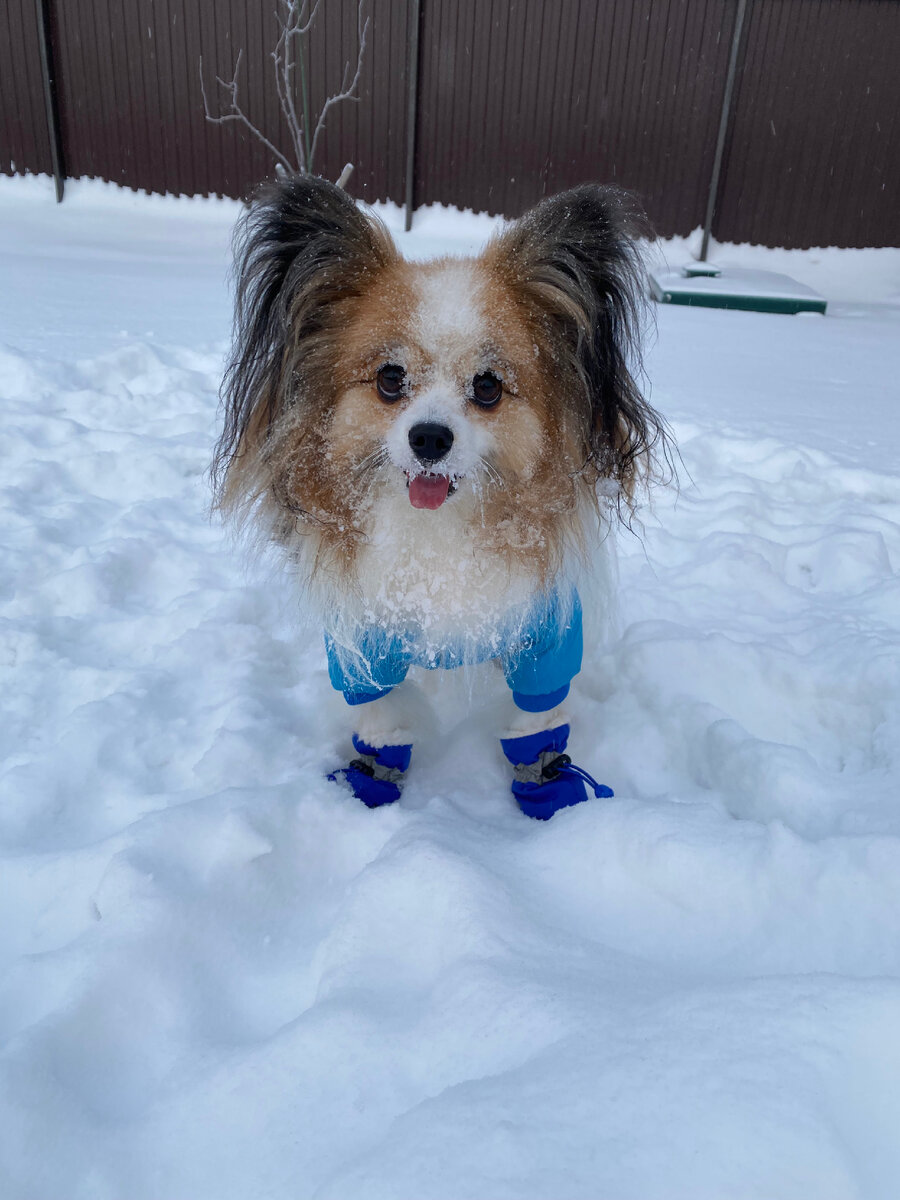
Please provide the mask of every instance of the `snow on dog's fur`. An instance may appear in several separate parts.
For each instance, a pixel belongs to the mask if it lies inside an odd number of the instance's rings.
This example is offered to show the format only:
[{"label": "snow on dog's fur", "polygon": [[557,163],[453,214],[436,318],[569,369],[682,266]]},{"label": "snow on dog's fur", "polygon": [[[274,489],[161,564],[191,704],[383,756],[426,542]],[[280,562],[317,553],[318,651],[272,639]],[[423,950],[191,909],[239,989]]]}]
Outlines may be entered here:
[{"label": "snow on dog's fur", "polygon": [[[264,188],[244,221],[239,249],[235,352],[225,387],[225,426],[213,463],[219,506],[228,513],[250,518],[294,560],[321,606],[324,623],[341,644],[353,646],[353,624],[414,624],[437,645],[444,636],[482,638],[489,629],[509,628],[510,614],[525,608],[566,573],[573,556],[608,531],[610,513],[628,513],[639,480],[650,471],[653,448],[666,445],[661,420],[642,397],[632,369],[644,279],[634,237],[645,229],[631,198],[616,189],[587,185],[545,201],[491,240],[480,257],[415,263],[402,259],[385,228],[336,187],[319,179],[295,176]],[[438,435],[439,447],[422,455],[420,430]]]}]

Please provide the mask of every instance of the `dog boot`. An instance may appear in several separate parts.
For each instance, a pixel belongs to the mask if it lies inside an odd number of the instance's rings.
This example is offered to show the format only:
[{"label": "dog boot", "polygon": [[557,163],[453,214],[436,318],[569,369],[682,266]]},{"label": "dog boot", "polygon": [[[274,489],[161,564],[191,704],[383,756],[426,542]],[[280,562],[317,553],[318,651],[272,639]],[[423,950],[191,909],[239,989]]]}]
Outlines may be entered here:
[{"label": "dog boot", "polygon": [[395,802],[400,796],[402,783],[411,758],[412,745],[387,745],[376,747],[369,745],[355,733],[352,738],[354,748],[359,756],[347,766],[328,776],[331,781],[344,780],[349,784],[355,796],[371,809]]},{"label": "dog boot", "polygon": [[501,739],[501,747],[514,769],[512,791],[524,815],[547,821],[559,809],[577,804],[588,798],[585,783],[589,784],[597,798],[613,797],[613,789],[597,783],[585,770],[573,765],[565,750],[570,729],[565,723],[555,728],[528,735]]}]

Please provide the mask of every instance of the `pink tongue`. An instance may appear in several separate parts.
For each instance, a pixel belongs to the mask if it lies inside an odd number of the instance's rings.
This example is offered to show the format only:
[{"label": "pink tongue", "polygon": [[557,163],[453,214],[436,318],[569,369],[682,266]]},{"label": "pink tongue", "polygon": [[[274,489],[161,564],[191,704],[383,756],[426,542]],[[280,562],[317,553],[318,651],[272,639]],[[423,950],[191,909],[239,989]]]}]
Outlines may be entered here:
[{"label": "pink tongue", "polygon": [[409,496],[410,502],[414,508],[435,510],[441,506],[446,499],[449,491],[450,480],[448,476],[435,476],[420,474],[410,479],[409,488]]}]

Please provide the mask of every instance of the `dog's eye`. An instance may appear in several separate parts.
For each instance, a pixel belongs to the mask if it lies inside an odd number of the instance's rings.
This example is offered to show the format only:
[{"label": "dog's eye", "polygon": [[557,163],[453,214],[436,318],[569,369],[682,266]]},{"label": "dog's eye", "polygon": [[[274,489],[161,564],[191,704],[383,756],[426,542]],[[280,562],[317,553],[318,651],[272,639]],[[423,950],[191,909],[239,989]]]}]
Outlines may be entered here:
[{"label": "dog's eye", "polygon": [[390,402],[397,400],[403,393],[406,376],[406,372],[401,366],[394,364],[387,364],[379,369],[376,376],[376,385],[379,396],[385,401]]},{"label": "dog's eye", "polygon": [[502,394],[502,381],[491,372],[486,372],[475,377],[473,381],[473,396],[475,401],[480,407],[489,408],[495,406]]}]

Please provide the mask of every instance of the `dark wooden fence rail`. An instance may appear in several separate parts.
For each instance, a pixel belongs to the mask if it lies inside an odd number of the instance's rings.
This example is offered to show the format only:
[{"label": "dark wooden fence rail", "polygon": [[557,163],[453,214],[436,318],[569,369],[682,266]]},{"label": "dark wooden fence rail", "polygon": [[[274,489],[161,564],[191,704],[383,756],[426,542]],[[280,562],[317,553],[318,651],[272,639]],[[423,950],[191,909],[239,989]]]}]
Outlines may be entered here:
[{"label": "dark wooden fence rail", "polygon": [[[366,0],[371,20],[358,101],[332,110],[315,169],[334,179],[348,160],[356,166],[350,190],[366,199],[405,200],[410,27],[420,9],[420,41],[413,192],[416,205],[437,201],[514,216],[546,194],[588,179],[617,182],[638,192],[662,235],[687,234],[703,222],[738,0],[419,0]],[[246,112],[273,141],[287,148],[287,132],[277,101],[269,56],[277,35],[274,0],[5,0],[0,10],[0,172],[52,172],[39,39],[41,4],[49,10],[63,161],[69,177],[88,175],[155,192],[244,196],[274,168],[270,154],[238,124],[212,125],[204,119],[199,61],[214,105],[216,74],[229,79],[242,49],[239,83]],[[900,124],[897,83],[900,54],[900,0],[749,0],[712,234],[719,239],[788,247],[900,245]],[[324,0],[309,40],[311,106],[316,112],[357,53],[357,0]]]}]

